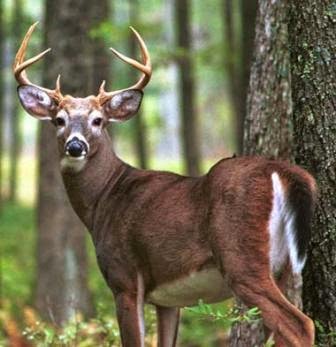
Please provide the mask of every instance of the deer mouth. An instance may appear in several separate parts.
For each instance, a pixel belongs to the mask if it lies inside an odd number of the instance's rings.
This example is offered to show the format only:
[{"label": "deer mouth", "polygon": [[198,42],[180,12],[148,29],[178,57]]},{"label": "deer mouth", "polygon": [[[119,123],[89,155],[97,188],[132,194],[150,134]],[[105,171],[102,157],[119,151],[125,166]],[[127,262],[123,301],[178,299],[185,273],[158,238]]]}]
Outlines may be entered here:
[{"label": "deer mouth", "polygon": [[89,148],[87,143],[84,141],[75,136],[68,140],[65,146],[65,153],[67,157],[76,160],[81,160],[85,159],[88,153]]}]

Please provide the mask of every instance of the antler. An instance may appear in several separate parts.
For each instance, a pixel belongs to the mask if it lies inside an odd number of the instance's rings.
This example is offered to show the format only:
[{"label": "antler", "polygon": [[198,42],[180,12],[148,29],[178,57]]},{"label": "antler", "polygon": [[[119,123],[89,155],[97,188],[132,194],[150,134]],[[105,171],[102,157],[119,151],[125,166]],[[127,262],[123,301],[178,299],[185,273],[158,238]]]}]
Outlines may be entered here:
[{"label": "antler", "polygon": [[34,86],[46,92],[47,94],[58,102],[59,102],[64,98],[60,90],[60,74],[58,77],[56,83],[56,88],[53,90],[41,87],[31,83],[26,73],[26,68],[27,68],[44,57],[51,49],[50,48],[35,56],[25,61],[24,61],[27,49],[28,44],[31,36],[34,30],[38,23],[37,21],[29,28],[16,55],[13,66],[14,75],[19,85],[29,85]]},{"label": "antler", "polygon": [[150,80],[152,72],[151,62],[149,53],[145,44],[139,33],[132,27],[130,27],[134,34],[140,46],[143,63],[139,63],[139,62],[124,55],[112,48],[110,48],[115,55],[120,59],[134,67],[139,70],[143,73],[138,82],[131,87],[120,90],[109,92],[105,92],[105,81],[103,81],[100,87],[99,91],[98,98],[101,104],[107,101],[113,95],[122,91],[130,89],[138,89],[143,90]]}]

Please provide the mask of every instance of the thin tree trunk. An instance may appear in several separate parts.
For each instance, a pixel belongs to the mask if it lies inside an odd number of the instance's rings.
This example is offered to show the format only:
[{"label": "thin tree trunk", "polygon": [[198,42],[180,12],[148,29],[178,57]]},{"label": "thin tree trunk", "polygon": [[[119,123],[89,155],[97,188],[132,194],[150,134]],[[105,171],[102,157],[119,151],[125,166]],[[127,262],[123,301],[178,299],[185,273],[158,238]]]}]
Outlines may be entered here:
[{"label": "thin tree trunk", "polygon": [[[9,200],[14,202],[17,198],[18,174],[19,155],[20,157],[22,139],[21,138],[19,111],[19,107],[17,98],[15,96],[12,101],[12,106],[10,112],[10,148],[9,157],[10,161],[9,172]],[[23,4],[22,0],[15,0],[13,8],[12,26],[13,39],[16,45],[18,44],[22,38],[23,8]],[[15,92],[15,88],[12,88],[13,92]],[[13,48],[16,52],[17,47]]]},{"label": "thin tree trunk", "polygon": [[[102,81],[106,80],[107,88],[112,88],[112,82],[110,78],[112,75],[112,66],[113,56],[109,50],[103,37],[96,37],[90,40],[91,44],[92,54],[90,93],[96,95],[101,85]],[[100,0],[93,3],[90,14],[92,26],[90,27],[97,28],[101,22],[105,22],[112,21],[112,6],[113,2],[110,0]],[[108,132],[113,140],[113,124],[110,124],[108,128]]]},{"label": "thin tree trunk", "polygon": [[222,6],[221,6],[223,22],[223,35],[226,45],[226,49],[223,55],[225,68],[229,81],[229,92],[234,114],[235,122],[236,150],[237,154],[241,154],[243,151],[244,123],[246,111],[246,105],[248,82],[249,84],[250,68],[252,59],[255,28],[255,22],[257,7],[257,0],[240,1],[240,7],[242,27],[242,32],[240,36],[235,22],[234,9],[234,4],[232,0],[222,0]]},{"label": "thin tree trunk", "polygon": [[[110,74],[110,64],[113,57],[106,44],[103,38],[95,38],[91,40],[92,48],[92,56],[91,77],[92,79],[90,84],[91,86],[89,92],[96,95],[103,80],[109,80]],[[100,0],[91,5],[90,17],[91,27],[97,27],[101,22],[105,22],[109,21],[111,15],[110,0]]]},{"label": "thin tree trunk", "polygon": [[290,0],[290,18],[289,31],[291,54],[293,105],[293,117],[295,156],[297,163],[306,168],[314,175],[317,180],[319,195],[312,231],[312,240],[308,251],[307,262],[304,272],[303,301],[305,311],[324,328],[324,332],[317,330],[317,343],[321,346],[336,346],[336,340],[335,334],[336,328],[336,260],[335,254],[336,246],[336,176],[335,172],[336,162],[336,139],[335,135],[336,123],[336,67],[335,63],[336,49],[336,21],[335,2],[331,0],[314,0],[298,1]]},{"label": "thin tree trunk", "polygon": [[[242,28],[241,41],[242,42],[241,47],[242,56],[241,60],[242,64],[242,68],[241,83],[242,85],[240,90],[241,94],[241,110],[242,114],[240,118],[240,125],[238,125],[238,129],[240,129],[239,138],[241,142],[243,141],[245,128],[245,117],[250,113],[247,109],[248,97],[248,92],[250,80],[250,75],[251,67],[253,63],[253,58],[255,41],[256,33],[256,20],[258,8],[258,2],[260,6],[261,1],[256,0],[240,0],[241,12],[241,24]],[[243,150],[244,152],[244,145]]]},{"label": "thin tree trunk", "polygon": [[199,175],[200,171],[200,150],[197,115],[195,96],[195,82],[194,67],[192,53],[192,44],[191,27],[190,10],[191,2],[188,0],[175,0],[176,35],[177,43],[177,48],[183,53],[179,57],[178,63],[180,72],[179,75],[179,80],[181,119],[181,130],[182,144],[185,163],[187,173],[193,176]]},{"label": "thin tree trunk", "polygon": [[[143,117],[143,113],[141,109],[139,109],[138,113],[134,119],[134,128],[135,136],[134,143],[135,151],[139,166],[145,170],[148,166],[148,153],[146,139],[146,130],[145,123]],[[134,26],[138,22],[138,18],[139,6],[138,0],[132,0],[128,2],[129,10],[129,17],[131,25]],[[129,48],[130,56],[134,58],[139,56],[138,51],[139,49],[134,38],[133,33],[129,37]],[[134,70],[130,70],[130,81],[134,80],[136,77]]]},{"label": "thin tree trunk", "polygon": [[[4,45],[4,17],[3,12],[4,8],[3,4],[3,0],[0,0],[0,216],[1,216],[3,205],[3,171],[2,173],[3,165],[3,138],[4,130],[3,132],[4,120],[4,87],[3,89],[4,81],[4,49],[3,51]],[[0,247],[0,310],[2,309],[3,301],[3,276],[2,265],[3,267],[2,260],[2,251]]]},{"label": "thin tree trunk", "polygon": [[[62,183],[59,168],[59,160],[54,127],[48,123],[43,123],[41,130],[39,147],[40,155],[40,163],[39,167],[40,177],[38,204],[38,278],[36,292],[36,305],[44,318],[60,323],[67,321],[77,310],[89,316],[92,312],[92,306],[90,294],[87,285],[87,262],[85,242],[85,229],[71,208]],[[97,2],[88,2],[84,0],[61,0],[56,2],[52,0],[46,0],[46,24],[45,47],[53,47],[53,54],[49,54],[44,66],[43,85],[53,88],[58,73],[62,74],[62,92],[76,96],[86,96],[94,89],[90,86],[92,57],[88,34],[92,24],[90,14],[93,6],[97,6]]]},{"label": "thin tree trunk", "polygon": [[[292,110],[291,103],[289,55],[288,48],[287,13],[287,1],[277,1],[267,0],[259,3],[259,10],[257,18],[254,58],[251,68],[250,83],[247,104],[247,113],[245,125],[244,155],[261,155],[272,158],[290,159],[292,138],[290,128],[290,118]],[[264,335],[262,321],[251,324],[247,323],[234,325],[231,334],[231,346],[239,347],[264,346]],[[291,300],[296,303],[300,302],[300,278],[296,278],[287,289],[287,293],[291,293]],[[247,309],[239,302],[242,311]]]},{"label": "thin tree trunk", "polygon": [[[4,7],[3,0],[0,0],[0,213],[1,213],[3,202],[3,156],[4,126],[4,87],[4,37],[5,39],[4,30]],[[1,268],[1,263],[0,266]],[[1,276],[0,279],[1,281]]]},{"label": "thin tree trunk", "polygon": [[241,154],[243,150],[243,119],[245,111],[245,100],[243,99],[241,89],[243,85],[241,78],[242,78],[242,72],[241,55],[237,46],[237,34],[235,29],[233,11],[233,5],[232,0],[222,0],[222,9],[223,23],[224,33],[223,37],[226,44],[225,51],[223,55],[225,68],[229,81],[229,90],[232,108],[233,108],[235,125],[236,149],[237,154]]}]

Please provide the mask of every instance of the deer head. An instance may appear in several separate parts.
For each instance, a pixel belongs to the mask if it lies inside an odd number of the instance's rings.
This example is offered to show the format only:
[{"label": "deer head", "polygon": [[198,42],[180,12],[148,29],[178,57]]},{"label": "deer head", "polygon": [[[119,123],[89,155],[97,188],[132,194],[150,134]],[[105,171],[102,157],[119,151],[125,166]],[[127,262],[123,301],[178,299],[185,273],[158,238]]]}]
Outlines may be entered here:
[{"label": "deer head", "polygon": [[136,114],[140,106],[143,94],[143,90],[150,80],[152,71],[150,57],[144,41],[135,29],[131,28],[140,46],[143,63],[127,57],[112,48],[112,52],[119,58],[142,72],[142,75],[138,82],[129,88],[110,92],[105,91],[105,80],[101,84],[98,94],[80,98],[62,94],[59,75],[56,82],[56,87],[52,90],[33,84],[29,79],[26,73],[27,68],[44,57],[51,49],[46,50],[32,58],[25,60],[26,51],[31,36],[38,23],[34,23],[28,30],[16,55],[13,68],[15,78],[19,84],[18,93],[21,104],[28,113],[39,120],[47,120],[52,122],[56,128],[59,147],[61,157],[68,163],[75,162],[85,163],[98,149],[99,141],[105,127],[111,122],[121,122],[127,120]]}]

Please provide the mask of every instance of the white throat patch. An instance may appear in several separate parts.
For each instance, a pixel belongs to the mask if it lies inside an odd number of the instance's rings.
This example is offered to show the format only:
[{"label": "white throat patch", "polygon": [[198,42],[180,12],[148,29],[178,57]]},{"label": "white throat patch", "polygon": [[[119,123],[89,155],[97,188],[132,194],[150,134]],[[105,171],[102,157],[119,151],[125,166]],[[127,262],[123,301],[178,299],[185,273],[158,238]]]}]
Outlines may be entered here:
[{"label": "white throat patch", "polygon": [[85,156],[82,156],[77,158],[69,156],[66,156],[62,158],[60,163],[61,169],[61,171],[68,170],[70,169],[71,171],[76,172],[80,172],[84,167],[87,161],[87,160]]}]

